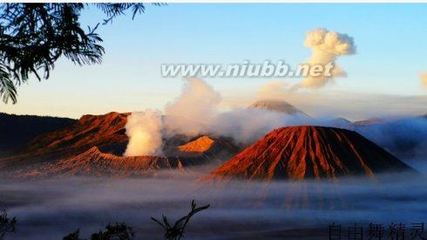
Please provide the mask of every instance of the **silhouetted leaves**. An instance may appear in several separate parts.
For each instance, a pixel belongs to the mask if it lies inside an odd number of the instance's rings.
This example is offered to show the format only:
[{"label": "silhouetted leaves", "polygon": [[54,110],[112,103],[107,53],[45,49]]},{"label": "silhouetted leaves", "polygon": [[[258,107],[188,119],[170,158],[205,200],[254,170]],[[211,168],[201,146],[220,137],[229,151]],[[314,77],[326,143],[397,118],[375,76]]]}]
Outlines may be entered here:
[{"label": "silhouetted leaves", "polygon": [[[108,224],[103,232],[102,230],[97,233],[93,233],[90,238],[90,240],[129,240],[133,239],[134,235],[134,233],[131,227],[130,227],[124,223],[118,223],[114,224]],[[80,232],[81,231],[77,230],[76,231],[67,235],[62,239],[64,240],[85,240],[80,238]]]},{"label": "silhouetted leaves", "polygon": [[10,98],[11,101],[15,103],[17,100],[17,93],[16,88],[12,80],[10,79],[9,74],[5,69],[5,68],[0,65],[0,97],[2,97],[3,102],[7,103]]},{"label": "silhouetted leaves", "polygon": [[5,210],[1,210],[3,211],[0,211],[0,240],[3,240],[6,234],[9,233],[15,232],[16,226],[16,218],[9,218],[7,213]]},{"label": "silhouetted leaves", "polygon": [[63,236],[63,240],[83,240],[79,238],[80,232],[80,230],[79,229],[77,230],[76,231],[69,234],[64,237]]},{"label": "silhouetted leaves", "polygon": [[[2,3],[0,9],[0,96],[6,104],[10,99],[15,104],[17,100],[17,94],[16,87],[27,80],[32,73],[39,80],[49,78],[50,71],[54,68],[55,63],[62,55],[77,65],[96,64],[101,62],[105,49],[99,44],[103,41],[96,31],[99,25],[85,30],[80,26],[80,12],[89,4],[77,3]],[[115,17],[125,14],[128,10],[132,12],[132,19],[136,14],[145,12],[145,7],[143,3],[103,3],[94,5],[103,11],[108,18],[104,20],[104,24],[112,21]]]},{"label": "silhouetted leaves", "polygon": [[144,13],[145,11],[145,5],[142,3],[98,3],[97,6],[106,14],[108,18],[104,20],[103,24],[108,24],[106,23],[112,22],[113,19],[118,16],[123,15],[129,10],[131,10],[132,14],[132,19],[134,19],[137,14],[140,13]]},{"label": "silhouetted leaves", "polygon": [[112,225],[111,224],[107,226],[105,231],[101,231],[98,233],[92,234],[91,239],[92,240],[129,240],[133,238],[134,237],[134,233],[131,227],[127,226],[124,222],[119,224],[117,223]]},{"label": "silhouetted leaves", "polygon": [[194,200],[193,200],[191,204],[191,209],[189,213],[185,216],[179,219],[172,226],[169,222],[166,216],[162,215],[162,221],[159,220],[153,217],[151,217],[152,220],[157,223],[163,228],[165,232],[164,234],[164,238],[168,240],[179,240],[183,238],[185,229],[192,216],[193,216],[197,213],[210,207],[210,205],[206,205],[201,207],[197,207],[197,206]]}]

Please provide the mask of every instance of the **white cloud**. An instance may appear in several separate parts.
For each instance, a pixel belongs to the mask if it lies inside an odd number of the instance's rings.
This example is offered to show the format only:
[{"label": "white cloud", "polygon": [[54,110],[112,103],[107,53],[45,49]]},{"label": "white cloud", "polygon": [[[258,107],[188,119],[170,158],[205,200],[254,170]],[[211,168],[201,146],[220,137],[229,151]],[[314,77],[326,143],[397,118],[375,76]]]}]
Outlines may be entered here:
[{"label": "white cloud", "polygon": [[336,61],[339,56],[355,54],[356,49],[353,38],[345,34],[334,32],[323,28],[319,28],[309,32],[306,37],[304,45],[312,50],[312,54],[307,63],[311,65],[320,65],[325,66],[331,63],[335,66],[329,76],[322,74],[316,77],[312,76],[306,77],[298,87],[311,88],[320,88],[324,86],[335,78],[342,76],[346,76],[346,72],[336,65]]}]

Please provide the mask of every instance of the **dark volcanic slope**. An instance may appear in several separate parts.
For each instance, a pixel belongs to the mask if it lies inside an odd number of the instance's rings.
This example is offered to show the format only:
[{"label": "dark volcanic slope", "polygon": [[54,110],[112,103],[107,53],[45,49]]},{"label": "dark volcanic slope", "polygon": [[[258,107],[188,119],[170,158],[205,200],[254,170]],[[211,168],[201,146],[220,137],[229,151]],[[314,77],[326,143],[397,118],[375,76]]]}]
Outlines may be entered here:
[{"label": "dark volcanic slope", "polygon": [[49,132],[72,125],[77,120],[66,118],[51,117],[43,116],[21,115],[16,115],[10,114],[0,113],[0,156],[4,153],[10,153],[15,151],[25,146],[32,139],[38,135]]},{"label": "dark volcanic slope", "polygon": [[235,178],[268,180],[277,179],[331,178],[346,175],[366,175],[371,176],[377,173],[388,171],[410,170],[407,165],[372,142],[355,132],[342,129],[324,127],[300,126],[282,128],[274,130],[258,141],[238,154],[212,173],[211,178]]}]

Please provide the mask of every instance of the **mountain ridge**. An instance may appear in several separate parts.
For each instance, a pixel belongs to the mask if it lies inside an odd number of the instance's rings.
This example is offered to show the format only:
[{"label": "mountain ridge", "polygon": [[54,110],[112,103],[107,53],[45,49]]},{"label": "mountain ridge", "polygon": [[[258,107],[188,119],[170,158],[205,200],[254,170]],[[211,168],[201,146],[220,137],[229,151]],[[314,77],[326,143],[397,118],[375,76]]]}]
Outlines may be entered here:
[{"label": "mountain ridge", "polygon": [[74,124],[77,120],[76,119],[57,117],[29,115],[18,115],[14,114],[0,113],[0,132],[1,136],[0,141],[0,156],[16,152],[27,145],[34,138],[42,134],[60,129]]}]

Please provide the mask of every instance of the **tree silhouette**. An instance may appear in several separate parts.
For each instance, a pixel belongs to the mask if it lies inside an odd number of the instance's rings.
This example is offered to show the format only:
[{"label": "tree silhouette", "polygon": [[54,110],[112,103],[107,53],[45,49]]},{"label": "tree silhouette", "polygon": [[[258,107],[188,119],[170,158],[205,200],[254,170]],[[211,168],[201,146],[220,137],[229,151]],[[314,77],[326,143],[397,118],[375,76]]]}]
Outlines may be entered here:
[{"label": "tree silhouette", "polygon": [[[115,224],[111,224],[107,225],[105,230],[104,231],[100,231],[97,233],[93,233],[91,236],[90,240],[129,240],[133,239],[134,235],[134,233],[131,227],[130,227],[124,223],[117,223]],[[77,230],[74,232],[69,234],[64,237],[63,236],[63,240],[85,240],[80,238],[80,232],[81,231]]]},{"label": "tree silhouette", "polygon": [[80,13],[85,7],[92,5],[100,9],[106,16],[102,24],[110,23],[113,19],[130,11],[133,19],[136,15],[145,11],[145,5],[141,3],[104,3],[94,4],[72,3],[2,3],[0,7],[0,96],[6,104],[10,99],[15,104],[17,100],[17,86],[27,81],[31,73],[39,80],[48,79],[50,71],[54,68],[55,62],[62,56],[70,60],[77,65],[96,64],[101,62],[105,50],[100,44],[103,40],[96,32],[100,23],[85,30],[80,25]]},{"label": "tree silhouette", "polygon": [[193,200],[191,204],[191,209],[189,213],[185,216],[179,219],[172,226],[169,222],[169,221],[165,215],[162,215],[162,221],[159,220],[153,217],[151,217],[152,220],[157,223],[165,230],[164,237],[167,240],[179,240],[183,238],[185,229],[191,218],[193,216],[197,213],[210,207],[210,205],[206,205],[201,207],[197,207],[195,201]]},{"label": "tree silhouette", "polygon": [[119,223],[121,224],[116,223],[116,224],[106,226],[106,230],[105,231],[101,231],[97,233],[92,234],[91,239],[92,240],[129,240],[133,238],[134,237],[134,233],[131,227],[128,226],[124,223]]},{"label": "tree silhouette", "polygon": [[83,240],[80,237],[80,230],[78,229],[74,232],[70,233],[62,238],[64,239],[62,240]]},{"label": "tree silhouette", "polygon": [[1,210],[3,211],[0,211],[0,240],[3,240],[7,232],[8,233],[15,232],[16,226],[16,218],[9,218],[7,213],[5,210]]}]

